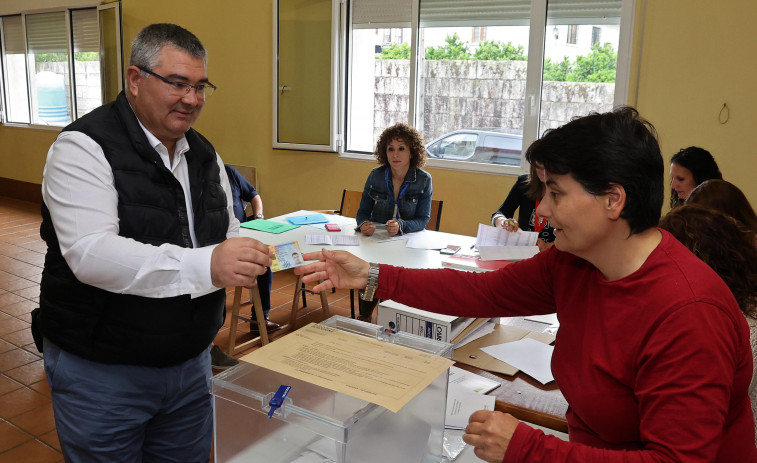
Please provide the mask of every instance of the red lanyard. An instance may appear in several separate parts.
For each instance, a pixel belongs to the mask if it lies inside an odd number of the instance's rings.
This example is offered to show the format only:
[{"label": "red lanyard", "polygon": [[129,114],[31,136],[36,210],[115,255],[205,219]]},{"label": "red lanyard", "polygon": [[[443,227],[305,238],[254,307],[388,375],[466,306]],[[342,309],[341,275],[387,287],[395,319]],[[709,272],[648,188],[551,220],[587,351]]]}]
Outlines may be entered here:
[{"label": "red lanyard", "polygon": [[537,200],[535,201],[534,218],[534,230],[538,233],[542,231],[548,222],[548,220],[540,218],[536,213],[536,207],[537,209],[541,201]]}]

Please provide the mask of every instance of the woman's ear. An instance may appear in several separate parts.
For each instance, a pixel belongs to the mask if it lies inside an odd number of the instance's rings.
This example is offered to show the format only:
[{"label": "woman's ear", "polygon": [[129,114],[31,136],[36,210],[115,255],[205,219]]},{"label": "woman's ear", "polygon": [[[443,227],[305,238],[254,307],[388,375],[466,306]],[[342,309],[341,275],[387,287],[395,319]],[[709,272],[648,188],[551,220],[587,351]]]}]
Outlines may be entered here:
[{"label": "woman's ear", "polygon": [[626,201],[626,193],[624,188],[621,184],[612,183],[605,194],[608,217],[613,220],[619,219],[625,207]]}]

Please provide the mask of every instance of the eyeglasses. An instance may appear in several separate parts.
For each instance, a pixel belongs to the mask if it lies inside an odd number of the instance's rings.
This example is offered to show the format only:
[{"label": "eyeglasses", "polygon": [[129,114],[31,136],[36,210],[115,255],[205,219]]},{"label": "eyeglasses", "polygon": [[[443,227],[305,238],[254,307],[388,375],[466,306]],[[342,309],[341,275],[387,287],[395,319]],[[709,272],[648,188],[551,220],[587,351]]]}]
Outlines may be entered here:
[{"label": "eyeglasses", "polygon": [[217,87],[209,82],[200,84],[192,85],[184,82],[172,81],[152,71],[141,66],[137,66],[140,70],[158,78],[169,85],[171,89],[171,94],[178,97],[183,97],[189,93],[191,89],[194,89],[198,98],[202,98],[204,99],[210,97],[217,88]]}]

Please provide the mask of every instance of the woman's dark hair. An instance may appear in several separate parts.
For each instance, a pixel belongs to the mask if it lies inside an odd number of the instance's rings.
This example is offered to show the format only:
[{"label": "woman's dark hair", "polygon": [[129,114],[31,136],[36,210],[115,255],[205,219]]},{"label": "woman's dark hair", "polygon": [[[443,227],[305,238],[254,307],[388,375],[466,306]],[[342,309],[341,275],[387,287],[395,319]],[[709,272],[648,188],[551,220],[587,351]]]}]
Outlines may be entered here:
[{"label": "woman's dark hair", "polygon": [[620,216],[628,222],[632,234],[641,232],[658,224],[664,197],[664,166],[654,127],[639,115],[635,109],[630,107],[620,107],[611,112],[593,114],[578,118],[558,128],[548,130],[527,149],[526,158],[532,165],[536,162],[543,164],[547,172],[561,175],[570,174],[588,192],[594,195],[604,195],[613,184],[622,185],[626,194],[626,204]]},{"label": "woman's dark hair", "polygon": [[687,204],[672,210],[660,220],[659,227],[668,231],[685,246],[706,263],[723,279],[730,289],[743,312],[747,315],[754,317],[757,313],[757,249],[755,245],[755,233],[747,228],[740,222],[725,213],[697,204]]},{"label": "woman's dark hair", "polygon": [[[676,164],[689,170],[693,175],[696,186],[707,180],[712,179],[722,179],[722,175],[713,157],[710,152],[700,147],[691,146],[682,149],[671,157],[671,164]],[[684,204],[684,200],[680,199],[676,191],[671,188],[671,197],[670,204],[671,208]]]},{"label": "woman's dark hair", "polygon": [[737,187],[728,181],[717,179],[711,179],[703,182],[696,187],[690,194],[685,204],[699,204],[722,212],[738,220],[753,232],[757,234],[757,215],[743,192]]},{"label": "woman's dark hair", "polygon": [[427,156],[422,136],[416,129],[405,123],[396,123],[383,131],[377,142],[374,154],[379,164],[384,165],[388,165],[388,161],[386,153],[389,143],[395,139],[402,140],[408,147],[411,153],[410,164],[410,168],[421,168],[425,166]]}]

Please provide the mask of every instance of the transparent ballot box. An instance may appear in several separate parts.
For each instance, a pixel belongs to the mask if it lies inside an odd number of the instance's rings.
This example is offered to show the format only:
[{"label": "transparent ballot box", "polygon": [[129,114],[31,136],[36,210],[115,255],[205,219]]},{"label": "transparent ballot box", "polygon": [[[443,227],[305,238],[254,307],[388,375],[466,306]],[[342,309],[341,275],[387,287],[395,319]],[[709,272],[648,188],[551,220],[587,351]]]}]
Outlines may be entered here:
[{"label": "transparent ballot box", "polygon": [[[269,463],[289,463],[333,461],[339,463],[426,463],[443,461],[443,438],[448,375],[447,370],[396,413],[378,405],[245,362],[241,363],[211,379],[215,418],[214,447],[216,463],[264,462]],[[323,322],[324,325],[449,358],[452,354],[452,345],[406,333],[387,333],[379,326],[335,315]],[[282,406],[268,419],[269,402],[280,385],[290,385],[291,389]]]}]

